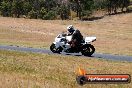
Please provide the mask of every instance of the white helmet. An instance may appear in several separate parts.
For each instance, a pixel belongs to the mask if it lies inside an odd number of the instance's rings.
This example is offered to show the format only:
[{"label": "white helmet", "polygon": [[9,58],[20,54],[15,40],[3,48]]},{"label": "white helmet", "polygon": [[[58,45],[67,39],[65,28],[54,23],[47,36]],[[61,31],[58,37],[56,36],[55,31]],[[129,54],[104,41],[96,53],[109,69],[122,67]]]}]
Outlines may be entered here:
[{"label": "white helmet", "polygon": [[67,28],[67,30],[71,33],[73,33],[75,31],[73,25],[69,25]]},{"label": "white helmet", "polygon": [[69,25],[67,28],[67,30],[73,28],[74,29],[73,25]]}]

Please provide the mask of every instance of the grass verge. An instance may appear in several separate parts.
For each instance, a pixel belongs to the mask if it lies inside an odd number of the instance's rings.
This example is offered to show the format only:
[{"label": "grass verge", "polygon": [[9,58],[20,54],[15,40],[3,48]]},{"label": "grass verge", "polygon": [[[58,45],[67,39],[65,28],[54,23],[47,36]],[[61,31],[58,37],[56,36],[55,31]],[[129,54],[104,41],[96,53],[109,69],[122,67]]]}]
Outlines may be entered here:
[{"label": "grass verge", "polygon": [[128,74],[132,75],[132,69],[131,71],[132,63],[128,62],[114,61],[108,61],[106,60],[93,58],[89,57],[89,58],[73,56],[51,55],[47,54],[42,54],[28,53],[12,51],[8,51],[0,50],[0,88],[19,88],[17,87],[26,88],[72,88],[118,88],[130,88],[132,85],[132,83],[128,84],[90,84],[82,86],[80,86],[76,83],[76,79],[75,81],[77,71],[80,66],[86,70],[88,74],[92,73],[96,74]]}]

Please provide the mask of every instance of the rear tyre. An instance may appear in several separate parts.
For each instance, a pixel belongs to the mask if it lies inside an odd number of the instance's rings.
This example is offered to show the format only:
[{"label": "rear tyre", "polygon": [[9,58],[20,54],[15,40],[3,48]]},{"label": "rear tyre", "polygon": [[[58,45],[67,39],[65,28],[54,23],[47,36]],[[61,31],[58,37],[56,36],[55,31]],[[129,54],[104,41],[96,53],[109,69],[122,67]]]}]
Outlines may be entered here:
[{"label": "rear tyre", "polygon": [[50,50],[54,53],[58,53],[62,52],[62,47],[56,48],[55,44],[53,42],[50,47]]},{"label": "rear tyre", "polygon": [[82,53],[81,51],[82,55],[87,56],[91,56],[95,51],[95,49],[93,45],[89,44],[85,45],[84,45],[82,49]]}]

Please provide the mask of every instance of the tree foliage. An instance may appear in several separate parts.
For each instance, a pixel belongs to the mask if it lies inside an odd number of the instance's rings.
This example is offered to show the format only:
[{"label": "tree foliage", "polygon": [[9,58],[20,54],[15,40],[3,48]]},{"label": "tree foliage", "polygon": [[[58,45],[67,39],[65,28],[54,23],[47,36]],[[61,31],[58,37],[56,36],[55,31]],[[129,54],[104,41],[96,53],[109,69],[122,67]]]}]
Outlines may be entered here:
[{"label": "tree foliage", "polygon": [[[23,16],[23,15],[30,18],[38,19],[51,20],[55,19],[60,18],[63,20],[70,19],[71,17],[71,13],[72,11],[76,13],[76,16],[82,19],[82,17],[87,17],[91,15],[93,11],[93,10],[98,9],[103,9],[108,8],[108,11],[115,10],[118,8],[123,8],[128,6],[130,0],[0,0],[0,15],[5,16],[9,16],[16,17],[18,18]],[[110,3],[116,2],[118,1],[118,6],[116,3],[112,4]]]},{"label": "tree foliage", "polygon": [[11,16],[11,6],[10,2],[6,1],[2,1],[1,4],[0,8],[1,12],[1,15],[4,16]]}]

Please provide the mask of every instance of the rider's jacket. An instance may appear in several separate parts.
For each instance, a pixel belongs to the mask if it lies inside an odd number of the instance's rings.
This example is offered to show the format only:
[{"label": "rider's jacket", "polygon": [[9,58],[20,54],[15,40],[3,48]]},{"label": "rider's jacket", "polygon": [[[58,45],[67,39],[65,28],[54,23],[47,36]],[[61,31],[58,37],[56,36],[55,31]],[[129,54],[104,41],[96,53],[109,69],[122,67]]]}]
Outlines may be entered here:
[{"label": "rider's jacket", "polygon": [[75,41],[77,43],[81,43],[83,39],[83,37],[79,30],[75,30],[72,35],[72,41]]}]

